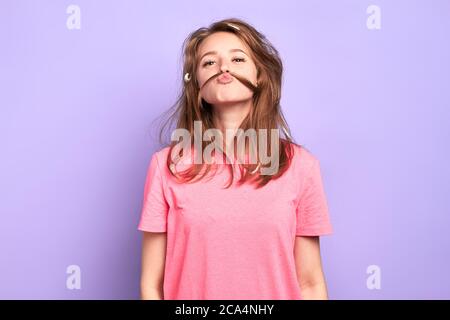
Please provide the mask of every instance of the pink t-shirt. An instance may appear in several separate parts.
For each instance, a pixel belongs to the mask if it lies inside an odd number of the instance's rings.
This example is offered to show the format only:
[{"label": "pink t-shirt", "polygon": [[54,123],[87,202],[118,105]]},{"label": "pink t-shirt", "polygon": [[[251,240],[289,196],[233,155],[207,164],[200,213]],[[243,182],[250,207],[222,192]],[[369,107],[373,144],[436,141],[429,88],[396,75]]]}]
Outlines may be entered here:
[{"label": "pink t-shirt", "polygon": [[[329,217],[326,198],[322,183],[318,159],[303,147],[293,145],[295,150],[293,160],[288,170],[280,178],[270,181],[264,188],[257,189],[246,183],[240,186],[235,183],[228,189],[224,188],[230,177],[229,171],[223,164],[212,178],[206,177],[197,182],[181,184],[170,173],[166,163],[169,146],[154,153],[149,164],[145,186],[143,205],[138,230],[152,232],[167,232],[167,242],[164,281],[164,299],[168,300],[265,299],[288,300],[302,299],[297,276],[293,250],[296,236],[315,236],[333,233]],[[235,181],[241,176],[236,166]]]}]

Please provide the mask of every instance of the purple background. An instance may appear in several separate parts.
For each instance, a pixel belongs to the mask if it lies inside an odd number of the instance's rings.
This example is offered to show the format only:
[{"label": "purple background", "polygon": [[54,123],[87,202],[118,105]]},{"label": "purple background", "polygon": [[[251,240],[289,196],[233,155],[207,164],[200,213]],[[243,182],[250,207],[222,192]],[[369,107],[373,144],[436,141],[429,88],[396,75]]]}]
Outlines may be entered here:
[{"label": "purple background", "polygon": [[[190,31],[219,19],[233,17],[245,19],[268,37],[280,52],[285,67],[282,106],[295,139],[306,146],[319,158],[335,233],[322,238],[322,257],[331,299],[411,299],[450,298],[449,168],[450,104],[450,1],[244,1],[49,1],[9,1],[0,3],[0,142],[0,299],[135,299],[139,297],[140,248],[141,233],[136,229],[141,208],[145,175],[151,154],[159,148],[152,121],[175,101],[181,81],[180,55],[182,42]],[[72,264],[81,266],[81,290],[66,289],[66,267]],[[373,4],[381,7],[381,30],[370,30],[366,27],[367,7]],[[66,9],[71,3],[81,7],[81,30],[68,30]],[[381,267],[381,290],[368,290],[366,268],[373,264]]]}]

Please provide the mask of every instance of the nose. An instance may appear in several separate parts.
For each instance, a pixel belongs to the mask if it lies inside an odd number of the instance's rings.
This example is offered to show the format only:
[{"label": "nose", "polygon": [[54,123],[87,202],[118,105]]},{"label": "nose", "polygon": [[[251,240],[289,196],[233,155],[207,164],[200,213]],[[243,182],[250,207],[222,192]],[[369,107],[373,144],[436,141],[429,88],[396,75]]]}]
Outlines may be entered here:
[{"label": "nose", "polygon": [[220,68],[221,72],[229,72],[229,68],[227,63],[226,62],[222,62]]}]

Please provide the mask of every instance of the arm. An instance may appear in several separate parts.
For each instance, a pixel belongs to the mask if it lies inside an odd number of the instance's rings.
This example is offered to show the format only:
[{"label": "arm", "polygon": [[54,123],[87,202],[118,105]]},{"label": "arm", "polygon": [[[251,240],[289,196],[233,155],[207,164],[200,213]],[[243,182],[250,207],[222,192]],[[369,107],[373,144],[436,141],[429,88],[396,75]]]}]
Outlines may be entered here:
[{"label": "arm", "polygon": [[328,300],[326,284],[322,268],[320,252],[320,243],[319,236],[296,236],[294,251],[297,275],[302,297],[306,300]]},{"label": "arm", "polygon": [[141,300],[163,300],[163,285],[166,249],[167,233],[143,232],[141,275],[140,285],[141,291]]}]

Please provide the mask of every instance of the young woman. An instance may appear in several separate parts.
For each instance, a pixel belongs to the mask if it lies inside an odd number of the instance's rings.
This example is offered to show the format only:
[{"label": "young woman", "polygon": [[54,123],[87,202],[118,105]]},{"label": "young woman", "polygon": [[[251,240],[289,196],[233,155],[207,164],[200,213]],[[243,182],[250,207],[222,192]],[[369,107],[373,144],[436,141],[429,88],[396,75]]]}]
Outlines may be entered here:
[{"label": "young woman", "polygon": [[[176,130],[189,134],[190,138],[184,149],[176,148],[180,144],[177,140],[153,154],[148,168],[142,211],[138,229],[143,231],[141,289],[141,299],[327,299],[327,289],[321,263],[319,236],[333,233],[322,183],[318,159],[304,147],[293,142],[279,104],[282,78],[282,63],[277,51],[264,36],[249,24],[239,19],[226,19],[192,32],[183,44],[184,60],[183,87],[172,118],[177,120]],[[237,158],[233,155],[240,132],[252,130],[263,132],[267,136],[253,144],[247,139]],[[212,153],[212,161],[193,161],[193,154],[202,160],[213,140],[217,148]],[[224,139],[204,139],[209,129],[218,130]],[[270,162],[262,155],[271,153]],[[277,134],[280,128],[285,137]]]}]

